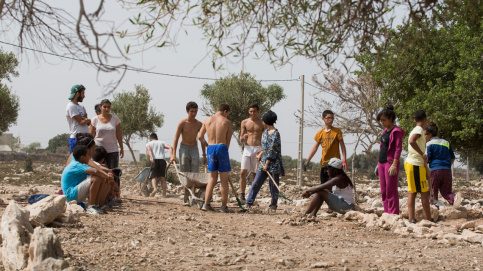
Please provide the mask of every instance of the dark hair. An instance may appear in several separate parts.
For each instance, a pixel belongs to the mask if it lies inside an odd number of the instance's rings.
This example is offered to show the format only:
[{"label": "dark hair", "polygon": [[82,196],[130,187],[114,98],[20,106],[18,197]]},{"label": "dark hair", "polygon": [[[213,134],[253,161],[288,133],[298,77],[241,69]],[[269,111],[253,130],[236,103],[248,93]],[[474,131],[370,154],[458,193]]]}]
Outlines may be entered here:
[{"label": "dark hair", "polygon": [[223,103],[218,106],[218,111],[222,112],[227,111],[228,111],[229,113],[230,109],[229,105]]},{"label": "dark hair", "polygon": [[394,106],[392,105],[387,105],[386,108],[379,112],[377,116],[377,121],[380,121],[380,119],[383,115],[385,117],[393,122],[395,121],[396,117],[396,115],[394,111]]},{"label": "dark hair", "polygon": [[77,162],[81,158],[79,157],[87,155],[88,149],[89,148],[84,145],[78,145],[74,147],[73,152],[73,156]]},{"label": "dark hair", "polygon": [[334,114],[331,110],[326,110],[324,111],[323,112],[322,117],[324,118],[329,114],[335,115]]},{"label": "dark hair", "polygon": [[198,107],[197,103],[196,103],[192,101],[191,101],[189,102],[188,102],[186,106],[186,110],[187,112],[191,109],[198,109]]},{"label": "dark hair", "polygon": [[93,134],[87,133],[78,133],[77,135],[76,133],[76,138],[78,143],[81,139],[86,138],[94,139],[95,138],[91,135]]},{"label": "dark hair", "polygon": [[101,114],[101,104],[96,104],[94,108],[95,109],[95,113],[98,115]]},{"label": "dark hair", "polygon": [[87,137],[85,137],[77,141],[77,145],[87,146],[85,147],[90,148],[95,145],[95,142],[93,138]]},{"label": "dark hair", "polygon": [[156,133],[152,133],[150,136],[150,139],[154,139],[157,140],[158,138],[157,134]]},{"label": "dark hair", "polygon": [[101,146],[96,146],[94,154],[92,155],[92,159],[97,162],[99,162],[103,160],[107,156],[107,152],[105,148]]},{"label": "dark hair", "polygon": [[424,120],[427,117],[425,111],[421,110],[416,110],[414,114],[414,118],[416,122],[420,122]]},{"label": "dark hair", "polygon": [[437,136],[438,134],[438,129],[437,125],[433,122],[429,122],[426,127],[426,129],[425,127],[426,133],[431,134],[433,136]]},{"label": "dark hair", "polygon": [[353,185],[349,177],[348,177],[343,169],[338,169],[331,166],[328,166],[328,172],[329,178],[339,177],[339,178],[343,179],[352,186],[354,186]]},{"label": "dark hair", "polygon": [[101,102],[99,104],[101,107],[102,105],[107,103],[111,105],[111,103],[109,99],[105,99],[101,100]]},{"label": "dark hair", "polygon": [[259,105],[256,103],[254,103],[250,105],[249,108],[253,108],[257,110],[257,111],[261,110],[259,109]]}]

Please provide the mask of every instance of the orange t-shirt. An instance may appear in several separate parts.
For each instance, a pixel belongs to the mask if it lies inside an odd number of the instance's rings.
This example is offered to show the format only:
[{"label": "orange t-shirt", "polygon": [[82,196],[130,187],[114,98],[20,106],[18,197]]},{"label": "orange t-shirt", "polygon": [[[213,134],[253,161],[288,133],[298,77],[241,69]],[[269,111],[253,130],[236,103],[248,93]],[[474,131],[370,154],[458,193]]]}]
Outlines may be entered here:
[{"label": "orange t-shirt", "polygon": [[340,159],[339,142],[343,138],[341,130],[338,128],[332,127],[330,131],[326,132],[322,129],[318,131],[314,138],[315,141],[320,143],[322,147],[322,151],[321,166],[326,167],[322,164],[329,162],[330,159],[335,157]]}]

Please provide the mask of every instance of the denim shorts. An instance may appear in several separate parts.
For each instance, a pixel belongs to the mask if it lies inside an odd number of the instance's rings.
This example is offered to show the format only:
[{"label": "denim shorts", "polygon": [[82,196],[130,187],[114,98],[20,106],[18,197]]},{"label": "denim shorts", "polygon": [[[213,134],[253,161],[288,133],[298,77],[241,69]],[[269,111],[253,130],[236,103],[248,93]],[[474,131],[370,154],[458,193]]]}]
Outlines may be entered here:
[{"label": "denim shorts", "polygon": [[327,204],[329,205],[330,209],[339,213],[343,214],[350,210],[353,210],[355,206],[353,205],[355,204],[350,204],[348,203],[338,195],[337,195],[333,193],[328,193],[328,200]]}]

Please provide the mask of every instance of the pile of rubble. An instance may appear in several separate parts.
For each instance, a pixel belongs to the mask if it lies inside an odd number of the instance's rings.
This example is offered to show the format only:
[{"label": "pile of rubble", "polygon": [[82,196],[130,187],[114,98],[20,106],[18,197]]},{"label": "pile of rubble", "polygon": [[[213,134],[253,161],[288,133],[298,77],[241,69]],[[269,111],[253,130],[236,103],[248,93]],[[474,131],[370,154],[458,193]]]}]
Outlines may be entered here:
[{"label": "pile of rubble", "polygon": [[16,201],[12,200],[5,210],[2,217],[1,226],[2,253],[1,258],[5,270],[71,270],[68,264],[63,258],[64,254],[59,240],[56,236],[53,229],[45,227],[47,225],[55,225],[61,223],[74,222],[78,221],[80,216],[85,214],[84,209],[73,202],[72,204],[66,202],[66,196],[49,196],[37,202],[24,208],[19,205]]}]

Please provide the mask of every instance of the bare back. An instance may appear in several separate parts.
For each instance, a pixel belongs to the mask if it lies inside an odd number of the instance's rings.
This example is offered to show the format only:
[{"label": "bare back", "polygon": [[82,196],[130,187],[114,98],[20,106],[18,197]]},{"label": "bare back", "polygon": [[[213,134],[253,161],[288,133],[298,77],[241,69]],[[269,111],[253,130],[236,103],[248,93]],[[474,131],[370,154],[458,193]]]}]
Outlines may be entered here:
[{"label": "bare back", "polygon": [[241,126],[242,136],[246,133],[248,137],[247,136],[246,145],[249,146],[261,146],[261,141],[262,133],[264,129],[263,122],[262,120],[258,118],[258,119],[254,121],[250,118],[243,120]]},{"label": "bare back", "polygon": [[208,135],[208,145],[223,144],[229,146],[232,130],[232,125],[230,121],[225,117],[218,113],[206,119],[204,123],[205,128]]},{"label": "bare back", "polygon": [[202,126],[202,124],[200,121],[196,120],[192,122],[188,122],[188,117],[180,122],[181,134],[181,144],[188,146],[196,146],[197,144],[197,136]]}]

